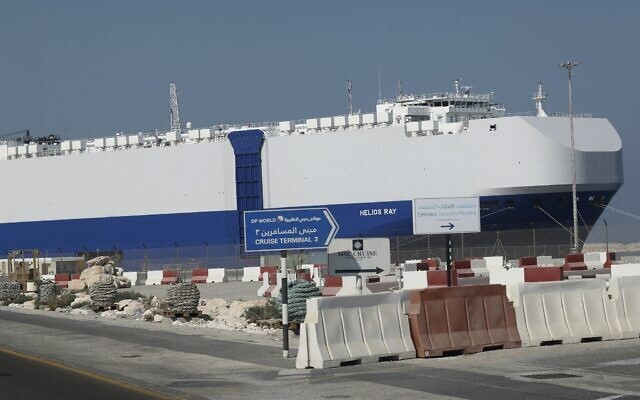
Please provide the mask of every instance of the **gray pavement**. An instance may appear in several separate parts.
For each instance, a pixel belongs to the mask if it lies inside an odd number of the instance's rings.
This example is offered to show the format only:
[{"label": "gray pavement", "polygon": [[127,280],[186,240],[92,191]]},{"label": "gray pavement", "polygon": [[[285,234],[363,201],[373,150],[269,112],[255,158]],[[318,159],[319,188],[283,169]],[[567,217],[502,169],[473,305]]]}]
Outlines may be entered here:
[{"label": "gray pavement", "polygon": [[325,370],[294,370],[294,359],[281,359],[280,341],[268,336],[206,329],[186,330],[160,324],[124,321],[104,321],[43,312],[0,308],[0,334],[2,345],[81,368],[85,368],[125,382],[142,383],[155,390],[182,393],[183,397],[238,399],[257,397],[264,399],[423,399],[487,399],[506,398],[529,399],[640,399],[640,339],[496,351],[457,357],[372,364]]}]

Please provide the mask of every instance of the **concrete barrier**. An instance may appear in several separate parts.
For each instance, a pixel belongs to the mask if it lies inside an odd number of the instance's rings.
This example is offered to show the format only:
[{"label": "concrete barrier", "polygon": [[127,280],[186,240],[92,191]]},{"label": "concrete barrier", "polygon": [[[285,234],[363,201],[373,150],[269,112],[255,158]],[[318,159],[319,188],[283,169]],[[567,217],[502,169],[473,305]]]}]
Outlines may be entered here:
[{"label": "concrete barrier", "polygon": [[505,287],[501,285],[484,285],[480,286],[451,287],[428,289],[410,292],[410,303],[408,311],[411,333],[418,357],[431,357],[452,354],[467,354],[492,349],[520,347],[520,343],[513,306],[507,300]]},{"label": "concrete barrier", "polygon": [[515,285],[509,290],[516,312],[518,330],[524,346],[537,346],[547,344],[574,343],[592,340],[604,340],[619,339],[621,334],[614,306],[606,292],[606,282],[598,279],[587,279],[566,281],[526,283]]},{"label": "concrete barrier", "polygon": [[587,266],[584,262],[584,255],[580,253],[569,254],[565,255],[565,261],[563,266],[565,271],[582,270],[586,270]]},{"label": "concrete barrier", "polygon": [[624,338],[636,338],[640,337],[640,275],[634,276],[622,276],[612,277],[609,286],[609,292],[614,303],[620,324],[621,336]]},{"label": "concrete barrier", "polygon": [[68,287],[68,284],[70,280],[70,274],[62,273],[60,274],[55,274],[55,277],[54,277],[56,285],[60,287],[64,288]]},{"label": "concrete barrier", "polygon": [[131,283],[132,286],[138,285],[138,272],[132,271],[128,272],[123,272],[123,275],[124,277],[129,279]]},{"label": "concrete barrier", "polygon": [[163,276],[163,271],[161,270],[157,271],[153,270],[155,271],[148,271],[147,274],[147,278],[145,282],[145,285],[161,285]]},{"label": "concrete barrier", "polygon": [[191,283],[201,284],[207,282],[208,270],[204,268],[200,268],[198,269],[194,269],[192,270],[191,279]]},{"label": "concrete barrier", "polygon": [[342,279],[342,285],[340,289],[336,292],[336,296],[349,296],[358,295],[371,294],[371,292],[368,288],[365,281],[362,280],[367,278],[365,278],[358,276],[343,276]]},{"label": "concrete barrier", "polygon": [[427,271],[404,271],[402,279],[403,280],[402,290],[419,290],[427,288]]},{"label": "concrete barrier", "polygon": [[273,273],[277,273],[279,268],[276,266],[261,266],[260,269],[260,273],[258,279],[261,280],[262,280],[263,274],[264,272]]},{"label": "concrete barrier", "polygon": [[162,286],[163,285],[169,285],[177,283],[178,279],[179,272],[176,270],[164,270],[162,271],[163,275],[161,281]]},{"label": "concrete barrier", "polygon": [[45,274],[41,275],[41,281],[47,280],[51,280],[55,282],[55,275],[53,274]]},{"label": "concrete barrier", "polygon": [[551,256],[537,256],[536,259],[537,265],[541,267],[549,267],[554,266],[553,259]]},{"label": "concrete barrier", "polygon": [[504,257],[500,256],[493,256],[491,257],[484,257],[485,262],[485,266],[488,270],[503,269],[504,269]]},{"label": "concrete barrier", "polygon": [[325,368],[411,358],[415,358],[415,349],[411,339],[408,320],[403,310],[401,296],[397,293],[380,293],[372,295],[313,298],[307,300],[307,312],[305,320],[300,329],[300,343],[295,368]]},{"label": "concrete barrier", "polygon": [[244,267],[243,270],[242,282],[257,282],[260,278],[260,267]]},{"label": "concrete barrier", "polygon": [[475,277],[482,276],[489,276],[489,270],[487,267],[487,263],[485,259],[473,259],[471,260],[470,261],[470,268],[473,272]]},{"label": "concrete barrier", "polygon": [[625,276],[636,276],[640,275],[640,264],[612,264],[611,267],[611,279]]},{"label": "concrete barrier", "polygon": [[588,269],[600,269],[604,268],[604,266],[607,260],[607,252],[589,252],[584,254],[584,262]]},{"label": "concrete barrier", "polygon": [[207,270],[207,274],[206,283],[218,283],[227,282],[226,272],[226,268],[210,268]]},{"label": "concrete barrier", "polygon": [[268,271],[263,273],[263,277],[261,280],[262,284],[258,289],[256,295],[259,297],[263,297],[268,290],[270,289],[269,275]]}]

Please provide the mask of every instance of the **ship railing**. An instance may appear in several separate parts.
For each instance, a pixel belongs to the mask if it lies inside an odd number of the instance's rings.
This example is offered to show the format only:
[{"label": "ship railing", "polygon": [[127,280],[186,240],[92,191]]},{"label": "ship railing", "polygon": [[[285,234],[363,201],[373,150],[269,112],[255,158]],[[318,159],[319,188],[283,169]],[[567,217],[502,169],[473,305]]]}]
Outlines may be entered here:
[{"label": "ship railing", "polygon": [[[576,118],[593,118],[593,117],[592,113],[573,113],[573,117]],[[570,116],[569,113],[563,112],[555,112],[550,114],[550,116],[555,117],[562,117],[567,118]]]},{"label": "ship railing", "polygon": [[457,101],[474,101],[491,102],[493,98],[493,94],[489,93],[482,93],[458,94],[450,92],[439,92],[441,93],[415,94],[408,94],[402,95],[397,98],[386,98],[378,100],[378,104],[388,103],[392,103],[400,101],[407,101],[439,99]]}]

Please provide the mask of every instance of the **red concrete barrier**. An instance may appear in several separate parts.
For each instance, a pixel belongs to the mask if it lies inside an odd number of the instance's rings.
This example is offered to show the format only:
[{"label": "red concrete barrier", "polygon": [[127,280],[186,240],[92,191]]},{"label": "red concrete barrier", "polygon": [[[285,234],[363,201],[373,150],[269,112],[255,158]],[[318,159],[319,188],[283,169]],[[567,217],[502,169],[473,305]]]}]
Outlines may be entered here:
[{"label": "red concrete barrier", "polygon": [[607,255],[607,259],[605,262],[603,267],[606,268],[611,268],[611,265],[616,263],[616,253],[614,252],[608,252]]},{"label": "red concrete barrier", "polygon": [[447,286],[447,270],[428,270],[427,273],[427,283],[429,287],[434,286]]},{"label": "red concrete barrier", "polygon": [[519,260],[519,265],[520,267],[531,266],[537,266],[537,257],[520,257]]},{"label": "red concrete barrier", "polygon": [[421,260],[421,262],[416,264],[416,270],[421,271],[437,270],[438,268],[438,261],[435,259],[424,259],[426,260]]},{"label": "red concrete barrier", "polygon": [[584,255],[580,253],[573,253],[565,255],[565,262],[563,266],[565,271],[582,270],[586,270],[587,266],[584,262]]},{"label": "red concrete barrier", "polygon": [[338,291],[342,288],[342,277],[340,276],[325,275],[324,280],[324,286],[321,291],[323,296],[335,296]]},{"label": "red concrete barrier", "polygon": [[544,267],[531,266],[527,267],[524,267],[524,282],[537,282],[556,281],[560,281],[564,279],[563,267]]},{"label": "red concrete barrier", "polygon": [[430,288],[420,291],[415,291],[410,294],[409,318],[411,334],[418,357],[431,357],[452,354],[466,354],[495,349],[520,347],[521,343],[516,324],[515,310],[506,297],[506,287],[502,285],[482,285],[476,286]]},{"label": "red concrete barrier", "polygon": [[261,266],[260,268],[260,272],[258,280],[261,281],[263,280],[263,274],[264,272],[268,272],[269,274],[278,272],[278,267],[276,266]]},{"label": "red concrete barrier", "polygon": [[69,280],[73,280],[80,279],[81,274],[79,273],[75,273],[71,275],[71,279]]},{"label": "red concrete barrier", "polygon": [[163,277],[161,281],[161,285],[173,284],[177,283],[178,274],[178,270],[163,270]]},{"label": "red concrete barrier", "polygon": [[195,269],[192,271],[192,275],[191,282],[194,283],[206,283],[208,275],[208,269],[204,268],[199,268],[201,269]]},{"label": "red concrete barrier", "polygon": [[452,262],[452,269],[471,269],[471,261],[469,260],[456,260]]},{"label": "red concrete barrier", "polygon": [[296,275],[296,279],[298,280],[311,281],[311,274],[307,272],[303,272],[305,273],[297,273]]},{"label": "red concrete barrier", "polygon": [[268,275],[268,283],[270,286],[264,293],[263,297],[272,297],[272,293],[275,288],[276,288],[277,284],[277,269],[276,272],[269,272]]},{"label": "red concrete barrier", "polygon": [[60,287],[64,288],[68,287],[68,283],[70,280],[70,274],[56,274],[54,278],[56,285],[60,286]]}]

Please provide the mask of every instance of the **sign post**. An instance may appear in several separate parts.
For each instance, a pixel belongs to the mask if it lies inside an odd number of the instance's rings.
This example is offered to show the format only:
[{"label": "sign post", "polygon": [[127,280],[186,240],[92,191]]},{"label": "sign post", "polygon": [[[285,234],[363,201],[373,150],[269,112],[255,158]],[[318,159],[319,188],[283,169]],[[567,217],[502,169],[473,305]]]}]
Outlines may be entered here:
[{"label": "sign post", "polygon": [[283,209],[252,211],[245,211],[244,216],[245,250],[250,252],[280,251],[280,270],[282,274],[281,283],[282,311],[283,339],[283,358],[289,358],[289,344],[288,329],[289,325],[288,312],[288,285],[287,250],[326,249],[338,231],[339,227],[330,211],[325,208],[306,208],[304,209]]},{"label": "sign post", "polygon": [[452,281],[452,252],[453,248],[450,235],[453,233],[469,233],[481,231],[479,197],[473,197],[471,198],[445,198],[415,199],[413,203],[413,231],[414,235],[445,234],[446,259],[447,271],[447,284],[451,287]]}]

